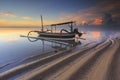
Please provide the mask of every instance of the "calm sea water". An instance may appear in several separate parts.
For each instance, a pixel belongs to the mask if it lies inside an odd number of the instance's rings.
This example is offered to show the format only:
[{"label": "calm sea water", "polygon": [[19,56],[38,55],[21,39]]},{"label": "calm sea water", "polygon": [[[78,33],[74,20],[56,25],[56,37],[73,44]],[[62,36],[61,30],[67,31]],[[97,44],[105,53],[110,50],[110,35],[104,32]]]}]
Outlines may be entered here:
[{"label": "calm sea water", "polygon": [[[28,58],[32,56],[48,53],[53,51],[56,50],[54,46],[57,46],[61,48],[61,47],[65,47],[60,45],[61,44],[53,43],[45,41],[44,42],[40,40],[34,42],[30,42],[27,38],[20,37],[20,35],[27,35],[28,32],[32,30],[38,30],[37,28],[35,29],[31,29],[33,28],[29,29],[11,28],[12,29],[8,28],[1,28],[0,31],[0,67],[3,66],[7,64],[13,64],[14,67],[14,63],[18,63],[26,58]],[[81,37],[87,39],[85,40],[81,40],[82,45],[87,43],[89,42],[93,42],[102,40],[107,38],[108,37],[112,37],[110,36],[114,35],[118,36],[119,34],[119,32],[113,31],[86,31],[86,34],[85,34]],[[0,68],[0,72],[4,72],[3,71],[8,69],[11,67],[6,68],[2,67],[4,68]],[[7,65],[9,66],[11,65]]]}]

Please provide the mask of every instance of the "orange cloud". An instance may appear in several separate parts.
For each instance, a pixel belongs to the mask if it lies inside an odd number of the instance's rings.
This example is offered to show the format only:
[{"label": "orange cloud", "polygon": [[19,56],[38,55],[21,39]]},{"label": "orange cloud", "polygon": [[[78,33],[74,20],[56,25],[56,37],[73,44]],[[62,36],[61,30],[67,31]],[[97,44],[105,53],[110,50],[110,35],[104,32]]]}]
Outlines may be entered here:
[{"label": "orange cloud", "polygon": [[84,21],[81,21],[81,25],[84,25],[88,23],[86,20],[82,20]]},{"label": "orange cloud", "polygon": [[103,20],[101,19],[103,18],[96,18],[93,23],[93,25],[101,25]]}]

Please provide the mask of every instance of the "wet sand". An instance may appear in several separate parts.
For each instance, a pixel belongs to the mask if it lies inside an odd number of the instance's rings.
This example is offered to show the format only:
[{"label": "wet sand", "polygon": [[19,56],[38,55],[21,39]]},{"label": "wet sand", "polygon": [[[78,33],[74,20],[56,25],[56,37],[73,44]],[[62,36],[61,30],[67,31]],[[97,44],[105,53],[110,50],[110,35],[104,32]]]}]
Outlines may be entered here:
[{"label": "wet sand", "polygon": [[[57,54],[49,55],[41,59],[36,60],[25,64],[20,65],[4,72],[0,73],[0,80],[4,80],[11,79],[13,76],[15,80],[120,80],[120,43],[120,39],[116,38],[111,38],[113,39],[108,39],[104,41],[100,42],[90,45],[86,45],[79,50],[72,52],[68,51],[72,49],[72,48],[55,53]],[[14,76],[18,75],[17,77]],[[18,74],[22,74],[20,75]]]}]

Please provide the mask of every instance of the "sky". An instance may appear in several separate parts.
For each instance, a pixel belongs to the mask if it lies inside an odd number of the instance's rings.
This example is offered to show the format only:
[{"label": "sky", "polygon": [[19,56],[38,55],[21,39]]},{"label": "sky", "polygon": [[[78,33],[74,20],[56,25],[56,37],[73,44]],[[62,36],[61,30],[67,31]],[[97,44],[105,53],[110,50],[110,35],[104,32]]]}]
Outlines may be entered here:
[{"label": "sky", "polygon": [[120,1],[118,0],[0,0],[0,27],[13,26],[17,27],[20,26],[39,26],[41,25],[40,20],[40,15],[44,16],[43,17],[44,23],[44,25],[49,25],[49,24],[62,22],[69,21],[76,21],[76,24],[79,25],[102,25],[106,20],[103,18],[106,13],[111,16],[109,19],[111,21],[106,21],[109,23],[120,23],[120,5],[119,7]]}]

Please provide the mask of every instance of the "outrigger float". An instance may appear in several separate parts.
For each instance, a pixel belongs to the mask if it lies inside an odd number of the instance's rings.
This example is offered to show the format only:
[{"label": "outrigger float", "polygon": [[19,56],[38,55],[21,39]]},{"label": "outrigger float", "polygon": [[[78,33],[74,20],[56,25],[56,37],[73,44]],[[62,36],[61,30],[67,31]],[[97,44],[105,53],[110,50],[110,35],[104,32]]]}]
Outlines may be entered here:
[{"label": "outrigger float", "polygon": [[[48,40],[46,41],[50,40],[66,42],[75,42],[76,38],[78,39],[82,39],[84,40],[86,39],[82,38],[81,37],[83,33],[79,32],[77,28],[73,28],[73,24],[76,23],[74,21],[66,22],[54,24],[48,25],[50,26],[50,30],[46,29],[48,30],[44,30],[45,26],[43,26],[43,20],[41,15],[41,30],[39,31],[32,31],[28,32],[27,38],[28,37],[29,38],[33,38],[37,39]],[[58,32],[56,32],[56,28],[60,26],[63,25],[67,25],[69,26],[65,26],[70,28],[69,31],[63,28],[64,29],[62,29]],[[36,37],[31,36],[32,33],[36,33],[39,35]]]}]

